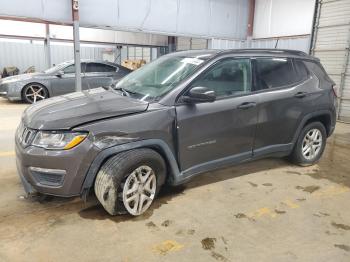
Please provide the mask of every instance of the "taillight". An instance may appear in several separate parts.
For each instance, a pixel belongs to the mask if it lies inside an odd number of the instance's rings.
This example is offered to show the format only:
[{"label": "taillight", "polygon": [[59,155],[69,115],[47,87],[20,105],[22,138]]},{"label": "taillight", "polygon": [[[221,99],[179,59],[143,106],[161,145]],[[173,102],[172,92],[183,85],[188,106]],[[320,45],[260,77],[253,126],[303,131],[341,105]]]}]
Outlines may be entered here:
[{"label": "taillight", "polygon": [[333,85],[332,88],[333,92],[336,98],[337,97],[338,98],[339,97],[338,94],[338,89],[336,85]]}]

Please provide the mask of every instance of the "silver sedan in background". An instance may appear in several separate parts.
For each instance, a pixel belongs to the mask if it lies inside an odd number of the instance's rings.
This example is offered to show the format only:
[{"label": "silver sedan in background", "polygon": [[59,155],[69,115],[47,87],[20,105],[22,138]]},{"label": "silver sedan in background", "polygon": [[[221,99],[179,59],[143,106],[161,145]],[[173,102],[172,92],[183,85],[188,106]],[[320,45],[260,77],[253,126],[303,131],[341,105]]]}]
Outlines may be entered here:
[{"label": "silver sedan in background", "polygon": [[[51,97],[73,92],[75,91],[75,66],[73,61],[66,61],[42,72],[18,75],[5,78],[0,80],[0,96],[8,99],[11,101],[23,101],[29,103],[33,103]],[[87,60],[81,60],[82,84],[82,88],[83,90],[95,88],[103,86],[109,86],[128,74],[131,70],[119,65],[105,61]]]}]

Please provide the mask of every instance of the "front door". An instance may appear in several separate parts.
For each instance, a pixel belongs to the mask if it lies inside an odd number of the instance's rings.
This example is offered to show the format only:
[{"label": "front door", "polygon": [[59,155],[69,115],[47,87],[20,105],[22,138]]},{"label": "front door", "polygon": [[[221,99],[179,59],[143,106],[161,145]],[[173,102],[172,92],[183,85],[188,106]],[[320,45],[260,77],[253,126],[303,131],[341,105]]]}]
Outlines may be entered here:
[{"label": "front door", "polygon": [[204,170],[221,166],[237,161],[240,161],[251,157],[255,130],[257,119],[257,112],[258,96],[251,93],[251,66],[250,59],[244,58],[237,59],[233,58],[225,58],[217,62],[204,72],[192,83],[190,88],[199,86],[208,88],[216,92],[217,100],[213,102],[193,104],[181,104],[176,107],[177,115],[178,147],[181,170],[190,173],[200,172]]},{"label": "front door", "polygon": [[[56,76],[51,82],[51,87],[53,95],[56,96],[65,94],[70,93],[75,91],[75,66],[76,65],[73,64],[69,65],[63,69],[62,68],[63,74],[64,75]],[[85,63],[81,63],[81,71],[82,79],[84,75]]]}]

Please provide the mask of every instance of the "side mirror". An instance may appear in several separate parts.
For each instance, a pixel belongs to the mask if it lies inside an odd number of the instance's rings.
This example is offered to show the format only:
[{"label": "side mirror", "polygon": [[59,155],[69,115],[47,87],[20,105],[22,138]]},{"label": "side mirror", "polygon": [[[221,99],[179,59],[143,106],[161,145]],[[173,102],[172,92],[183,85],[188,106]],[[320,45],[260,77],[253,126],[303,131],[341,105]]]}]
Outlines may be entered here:
[{"label": "side mirror", "polygon": [[196,103],[213,102],[216,100],[216,96],[214,91],[206,87],[194,87],[186,94],[188,95],[183,96],[182,101],[189,103]]},{"label": "side mirror", "polygon": [[64,71],[63,70],[59,70],[56,74],[57,77],[62,77],[64,75]]}]

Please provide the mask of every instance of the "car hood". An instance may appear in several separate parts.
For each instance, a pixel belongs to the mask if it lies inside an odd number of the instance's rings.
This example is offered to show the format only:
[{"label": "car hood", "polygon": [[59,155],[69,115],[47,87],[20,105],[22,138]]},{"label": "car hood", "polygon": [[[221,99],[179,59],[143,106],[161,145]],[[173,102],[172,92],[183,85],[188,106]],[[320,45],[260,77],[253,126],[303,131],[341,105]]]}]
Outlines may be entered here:
[{"label": "car hood", "polygon": [[102,88],[97,88],[87,91],[77,92],[62,96],[55,97],[41,101],[28,107],[24,112],[22,118],[24,125],[32,129],[47,130],[66,130],[84,123],[101,119],[145,111],[148,107],[148,103],[127,97],[121,95],[115,91],[110,90],[106,90]]}]

